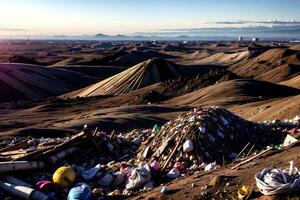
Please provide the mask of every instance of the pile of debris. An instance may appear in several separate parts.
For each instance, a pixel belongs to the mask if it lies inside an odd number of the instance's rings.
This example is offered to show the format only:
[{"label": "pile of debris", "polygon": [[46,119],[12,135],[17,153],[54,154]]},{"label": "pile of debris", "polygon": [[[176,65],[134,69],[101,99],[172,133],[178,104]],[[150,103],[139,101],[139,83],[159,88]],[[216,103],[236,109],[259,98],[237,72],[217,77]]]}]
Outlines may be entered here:
[{"label": "pile of debris", "polygon": [[247,121],[221,107],[207,107],[194,110],[179,117],[165,124],[157,133],[152,135],[140,148],[139,159],[150,161],[157,160],[163,169],[172,169],[175,163],[181,163],[187,169],[198,169],[202,166],[214,162],[221,165],[238,157],[242,150],[245,151],[247,146],[248,151],[260,150],[264,148],[268,145],[276,144],[282,141],[283,135],[281,132],[277,132],[271,131],[266,125]]},{"label": "pile of debris", "polygon": [[[0,149],[1,163],[0,161],[0,199],[4,199],[9,194],[26,199],[47,199],[51,198],[58,199],[66,199],[72,186],[89,188],[87,190],[102,188],[100,195],[98,190],[95,192],[100,196],[104,195],[111,191],[110,187],[114,184],[113,190],[118,184],[115,180],[121,167],[126,168],[131,164],[128,161],[134,154],[137,150],[140,143],[136,136],[130,137],[126,137],[121,134],[116,135],[114,131],[110,134],[98,130],[92,131],[85,126],[84,130],[72,137],[58,138],[43,138],[26,140],[25,138],[15,138],[12,140],[8,140],[10,146]],[[119,182],[126,181],[122,175]],[[83,182],[90,183],[83,186]],[[21,172],[29,171],[25,174]]]},{"label": "pile of debris", "polygon": [[269,127],[269,129],[277,131],[279,131],[287,133],[283,143],[277,146],[275,146],[279,149],[283,147],[287,146],[298,141],[300,138],[300,115],[298,115],[293,118],[294,119],[289,119],[281,120],[275,119],[271,121],[266,121],[260,122],[258,123],[263,124]]},{"label": "pile of debris", "polygon": [[[285,135],[280,132],[275,132],[270,130],[267,125],[247,121],[221,107],[203,107],[182,115],[160,127],[156,125],[151,129],[137,129],[127,133],[109,133],[96,130],[90,130],[86,125],[80,133],[71,137],[57,138],[19,138],[9,139],[1,145],[9,145],[7,147],[0,149],[0,192],[0,199],[12,195],[26,199],[87,199],[91,197],[95,199],[110,195],[114,196],[129,195],[140,190],[147,190],[181,176],[187,176],[197,171],[210,170],[216,168],[242,156],[248,155],[258,150],[262,150],[268,145],[276,144],[281,141]],[[24,174],[24,169],[29,172]]]}]

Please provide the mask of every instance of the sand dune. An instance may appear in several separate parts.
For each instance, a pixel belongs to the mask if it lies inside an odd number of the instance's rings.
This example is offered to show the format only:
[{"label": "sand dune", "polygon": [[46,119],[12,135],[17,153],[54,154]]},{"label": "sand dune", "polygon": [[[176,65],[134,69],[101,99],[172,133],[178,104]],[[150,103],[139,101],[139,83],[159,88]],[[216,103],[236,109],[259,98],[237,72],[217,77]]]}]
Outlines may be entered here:
[{"label": "sand dune", "polygon": [[299,75],[300,75],[300,65],[288,64],[286,64],[271,70],[267,72],[257,76],[256,79],[273,82],[273,83],[277,83],[291,79]]},{"label": "sand dune", "polygon": [[229,65],[234,64],[251,55],[251,52],[249,51],[241,51],[243,52],[231,53],[225,53],[223,52],[214,54],[205,58],[195,61],[194,62],[195,64],[208,65],[208,64],[215,65]]},{"label": "sand dune", "polygon": [[21,55],[15,55],[11,56],[8,58],[2,61],[2,62],[7,63],[19,63],[28,64],[41,65],[41,63],[37,62],[35,59],[31,58]]},{"label": "sand dune", "polygon": [[179,54],[178,52],[177,56],[181,58],[179,59],[180,63],[185,64],[190,64],[195,62],[195,61],[203,59],[208,57],[212,55],[213,53],[213,52],[206,50],[199,50],[195,51],[191,53],[187,53]]},{"label": "sand dune", "polygon": [[251,77],[255,77],[267,72],[280,66],[287,63],[287,58],[290,56],[294,55],[296,52],[292,50],[283,48],[275,48],[267,51],[253,58],[241,63],[238,63],[230,67],[231,70],[237,74],[242,76]]},{"label": "sand dune", "polygon": [[292,87],[299,88],[300,90],[300,75],[299,75],[295,76],[295,77],[285,81],[280,82],[280,84]]},{"label": "sand dune", "polygon": [[237,105],[248,102],[257,101],[264,99],[284,97],[300,94],[300,90],[293,88],[281,85],[273,84],[268,82],[255,80],[245,79],[239,79],[227,81],[192,92],[179,97],[174,98],[165,102],[166,104],[179,105],[191,105],[195,106],[204,105]]},{"label": "sand dune", "polygon": [[184,57],[186,58],[193,59],[202,59],[208,57],[212,55],[212,52],[206,51],[196,51],[190,54],[188,54]]},{"label": "sand dune", "polygon": [[[122,43],[114,42],[103,46],[94,44],[103,44],[92,42],[61,42],[42,46],[38,43],[26,45],[22,44],[16,54],[13,46],[9,46],[10,51],[1,57],[6,59],[15,54],[22,55],[42,63],[56,64],[60,61],[59,67],[44,67],[32,65],[12,64],[8,67],[2,67],[9,64],[1,64],[0,75],[1,96],[0,101],[15,101],[11,103],[0,104],[1,119],[4,125],[0,126],[0,130],[10,130],[35,127],[42,128],[79,128],[86,123],[97,125],[102,116],[100,125],[106,124],[107,129],[111,128],[113,121],[118,121],[117,126],[124,126],[133,128],[143,120],[152,123],[142,125],[147,126],[175,115],[180,110],[176,110],[162,114],[156,119],[158,113],[152,110],[162,106],[182,106],[189,109],[194,106],[209,105],[222,105],[242,116],[252,120],[292,117],[300,112],[299,103],[300,73],[299,75],[300,57],[298,45],[291,46],[287,43],[283,46],[277,47],[273,44],[263,42],[256,45],[244,43],[189,42],[185,45],[178,42],[158,42],[128,42]],[[72,99],[53,99],[34,101],[24,101],[16,102],[16,100],[29,100],[61,95]],[[192,77],[178,78],[192,71]],[[259,80],[240,79],[246,77],[252,77]],[[154,56],[167,59],[152,59]],[[169,51],[163,51],[165,47],[170,48]],[[143,106],[151,102],[152,106]]]},{"label": "sand dune", "polygon": [[62,60],[50,66],[53,67],[59,67],[69,65],[86,65],[91,64],[97,60],[99,56],[93,55],[88,56],[84,55],[86,56],[76,56],[65,59]]},{"label": "sand dune", "polygon": [[54,96],[66,93],[95,82],[95,79],[82,75],[82,74],[65,70],[55,69],[48,68],[35,65],[20,64],[6,63],[0,63],[0,102],[14,101],[21,100],[28,100],[44,98],[50,96]]},{"label": "sand dune", "polygon": [[231,106],[230,109],[233,112],[237,113],[242,116],[252,121],[274,120],[275,119],[291,119],[298,115],[300,111],[300,95],[295,95],[297,96],[291,96],[283,98],[279,98],[265,101],[248,103],[243,105],[237,106]]},{"label": "sand dune", "polygon": [[296,44],[296,45],[291,46],[289,49],[297,51],[300,51],[300,44]]},{"label": "sand dune", "polygon": [[108,50],[107,51],[107,52],[102,53],[99,55],[88,55],[76,56],[65,59],[58,62],[50,66],[54,66],[76,65],[86,65],[97,66],[101,65],[112,66],[123,66],[127,67],[132,66],[144,61],[155,57],[166,58],[170,58],[173,56],[169,55],[163,54],[156,51],[148,50],[143,51],[133,50],[122,49],[114,51]]},{"label": "sand dune", "polygon": [[109,64],[111,65],[120,66],[132,66],[149,59],[151,59],[155,57],[166,58],[171,58],[172,56],[164,54],[154,51],[149,50],[145,51],[141,51],[131,50],[125,52],[121,55],[113,60],[111,60]]},{"label": "sand dune", "polygon": [[70,97],[74,97],[78,96],[81,97],[85,97],[103,95],[116,95],[125,93],[154,84],[160,82],[186,75],[188,74],[188,72],[176,65],[166,61],[162,59],[154,58],[141,63],[130,68],[122,72],[100,82],[87,87],[78,91],[73,92],[64,96]]},{"label": "sand dune", "polygon": [[184,51],[188,50],[188,48],[181,44],[166,44],[164,45],[160,48],[164,51]]},{"label": "sand dune", "polygon": [[98,81],[103,80],[116,74],[126,69],[127,68],[116,66],[96,66],[78,65],[65,65],[67,66],[55,67],[57,69],[62,69],[77,72],[84,74],[88,76],[97,78]]}]

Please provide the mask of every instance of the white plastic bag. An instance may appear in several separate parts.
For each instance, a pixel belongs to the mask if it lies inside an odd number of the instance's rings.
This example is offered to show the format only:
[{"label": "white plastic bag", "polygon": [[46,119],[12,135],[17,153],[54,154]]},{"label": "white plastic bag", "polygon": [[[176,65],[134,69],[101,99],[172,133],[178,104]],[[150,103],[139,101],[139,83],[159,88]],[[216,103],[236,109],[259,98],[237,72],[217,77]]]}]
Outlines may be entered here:
[{"label": "white plastic bag", "polygon": [[208,171],[216,169],[220,167],[220,166],[215,163],[217,162],[212,162],[214,163],[209,163],[209,164],[205,166],[205,171]]},{"label": "white plastic bag", "polygon": [[278,169],[268,168],[263,169],[261,172],[256,173],[255,177],[256,181],[256,184],[262,194],[266,195],[273,195],[277,194],[288,193],[298,191],[299,193],[300,189],[300,175],[298,169],[295,167],[294,162],[290,162],[290,168],[285,170]]},{"label": "white plastic bag", "polygon": [[88,181],[95,177],[98,172],[100,169],[100,164],[96,165],[96,166],[89,169],[85,169],[84,167],[79,166],[76,168],[80,175],[87,181]]},{"label": "white plastic bag", "polygon": [[191,152],[193,149],[193,144],[192,140],[186,140],[183,145],[183,151],[186,153]]},{"label": "white plastic bag", "polygon": [[180,175],[180,171],[176,168],[172,168],[167,174],[168,177],[172,179],[175,179],[179,177]]},{"label": "white plastic bag", "polygon": [[144,184],[150,181],[151,179],[151,171],[149,166],[146,162],[143,167],[136,168],[131,172],[131,176],[127,179],[126,185],[126,189],[135,189],[140,187]]}]

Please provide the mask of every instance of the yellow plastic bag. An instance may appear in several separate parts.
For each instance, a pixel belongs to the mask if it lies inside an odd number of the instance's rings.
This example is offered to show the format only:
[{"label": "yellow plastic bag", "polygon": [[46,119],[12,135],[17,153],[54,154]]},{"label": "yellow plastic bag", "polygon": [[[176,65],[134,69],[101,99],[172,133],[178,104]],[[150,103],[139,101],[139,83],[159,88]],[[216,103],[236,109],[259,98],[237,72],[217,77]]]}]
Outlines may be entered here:
[{"label": "yellow plastic bag", "polygon": [[247,186],[243,185],[242,187],[238,189],[238,199],[242,200],[246,199],[250,196],[251,192],[250,188]]}]

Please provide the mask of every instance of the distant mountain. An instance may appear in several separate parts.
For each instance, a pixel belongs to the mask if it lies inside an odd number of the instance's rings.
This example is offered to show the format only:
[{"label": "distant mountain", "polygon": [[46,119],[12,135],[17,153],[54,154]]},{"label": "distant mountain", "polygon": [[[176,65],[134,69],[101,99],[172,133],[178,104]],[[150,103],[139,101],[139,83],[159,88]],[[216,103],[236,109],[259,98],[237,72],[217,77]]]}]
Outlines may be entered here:
[{"label": "distant mountain", "polygon": [[57,38],[66,38],[68,36],[64,35],[55,35],[52,37]]},{"label": "distant mountain", "polygon": [[100,33],[96,34],[94,37],[98,38],[96,39],[112,40],[127,40],[131,39],[131,37],[124,35],[119,35],[121,34],[115,35],[107,35]]},{"label": "distant mountain", "polygon": [[94,36],[96,37],[111,37],[111,36],[100,33],[99,33]]},{"label": "distant mountain", "polygon": [[119,34],[114,37],[127,37],[129,36]]}]

